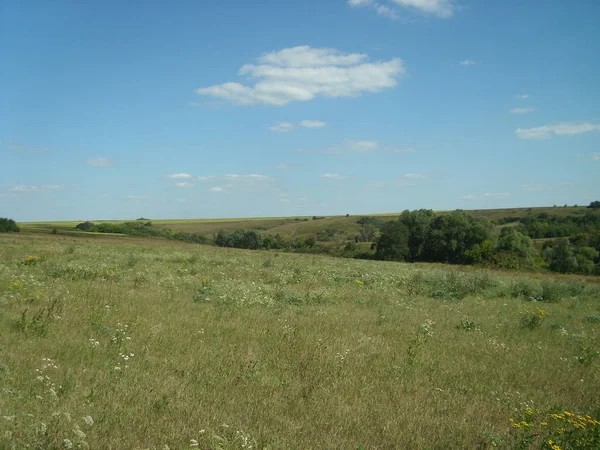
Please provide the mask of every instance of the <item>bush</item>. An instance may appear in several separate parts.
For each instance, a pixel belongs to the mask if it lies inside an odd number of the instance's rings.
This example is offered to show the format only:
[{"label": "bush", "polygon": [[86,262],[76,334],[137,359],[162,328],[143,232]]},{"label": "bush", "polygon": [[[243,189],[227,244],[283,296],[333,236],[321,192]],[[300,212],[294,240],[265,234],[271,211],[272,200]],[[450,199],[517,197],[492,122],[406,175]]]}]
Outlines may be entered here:
[{"label": "bush", "polygon": [[11,219],[7,218],[0,218],[0,232],[19,232],[20,230],[15,221]]},{"label": "bush", "polygon": [[510,296],[516,298],[535,299],[539,298],[542,290],[540,284],[535,280],[528,278],[519,278],[514,280],[509,289]]}]

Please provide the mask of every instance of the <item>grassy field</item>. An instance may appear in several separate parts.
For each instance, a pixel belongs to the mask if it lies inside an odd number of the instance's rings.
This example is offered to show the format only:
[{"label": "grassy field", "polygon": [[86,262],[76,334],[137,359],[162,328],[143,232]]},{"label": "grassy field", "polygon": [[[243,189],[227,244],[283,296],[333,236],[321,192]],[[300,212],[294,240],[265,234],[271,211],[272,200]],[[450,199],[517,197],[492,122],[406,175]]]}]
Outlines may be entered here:
[{"label": "grassy field", "polygon": [[565,448],[598,448],[600,429],[594,418],[600,413],[600,286],[576,277],[526,276],[455,267],[377,262],[270,252],[231,250],[155,239],[23,234],[0,237],[0,448],[202,449],[343,449],[552,448],[549,439]]}]

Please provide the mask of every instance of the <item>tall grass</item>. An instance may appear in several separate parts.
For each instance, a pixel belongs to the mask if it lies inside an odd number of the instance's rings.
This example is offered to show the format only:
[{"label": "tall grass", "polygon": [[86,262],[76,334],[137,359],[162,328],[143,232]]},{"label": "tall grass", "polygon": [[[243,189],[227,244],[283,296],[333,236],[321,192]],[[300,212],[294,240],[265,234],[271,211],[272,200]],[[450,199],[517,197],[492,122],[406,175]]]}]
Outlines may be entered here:
[{"label": "tall grass", "polygon": [[[558,408],[597,416],[600,404],[599,325],[600,288],[581,281],[517,278],[492,272],[285,254],[233,250],[155,241],[72,240],[28,235],[2,238],[0,249],[0,448],[235,448],[462,448],[515,447],[524,441],[510,421],[529,407],[543,412]],[[548,313],[537,327],[522,327],[522,316],[538,309]]]}]

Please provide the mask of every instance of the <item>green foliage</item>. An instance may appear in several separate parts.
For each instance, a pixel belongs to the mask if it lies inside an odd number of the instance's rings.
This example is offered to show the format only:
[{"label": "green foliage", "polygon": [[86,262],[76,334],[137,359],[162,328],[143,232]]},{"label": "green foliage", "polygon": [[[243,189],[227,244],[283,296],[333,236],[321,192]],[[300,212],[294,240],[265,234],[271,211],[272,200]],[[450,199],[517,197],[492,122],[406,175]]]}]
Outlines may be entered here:
[{"label": "green foliage", "polygon": [[7,218],[0,218],[0,232],[19,232],[20,230],[15,221],[11,219]]},{"label": "green foliage", "polygon": [[487,220],[475,218],[462,211],[458,210],[451,213],[435,217],[431,224],[431,230],[424,245],[423,251],[424,255],[423,260],[435,262],[462,263],[468,263],[469,257],[466,252],[471,249],[476,244],[480,244],[491,237],[491,225]]},{"label": "green foliage", "polygon": [[550,270],[562,273],[574,273],[578,271],[579,264],[574,251],[568,238],[561,238],[556,240],[553,244],[547,246],[544,252],[544,256],[548,262]]},{"label": "green foliage", "polygon": [[520,323],[521,328],[525,328],[531,330],[537,329],[542,325],[545,320],[549,315],[548,312],[540,308],[531,308],[522,310],[519,323]]},{"label": "green foliage", "polygon": [[[243,230],[239,229],[232,232],[225,230],[220,230],[215,239],[215,245],[222,247],[249,249],[255,250],[263,248],[264,239],[260,232],[256,230]],[[272,242],[270,239],[267,245],[271,248]]]},{"label": "green foliage", "polygon": [[357,239],[358,242],[371,242],[374,240],[377,230],[376,226],[370,223],[366,223],[361,225],[358,232]]},{"label": "green foliage", "polygon": [[201,244],[210,244],[210,239],[198,233],[174,232],[169,229],[155,229],[150,221],[144,222],[138,220],[134,222],[116,223],[111,223],[105,222],[97,224],[88,221],[78,224],[75,228],[81,231],[101,233],[108,233],[123,234],[135,236],[146,236],[159,237],[174,240],[180,240],[185,242]]},{"label": "green foliage", "polygon": [[376,250],[375,255],[376,259],[390,261],[404,261],[409,254],[408,240],[409,232],[407,227],[399,221],[390,221],[385,224],[382,229],[381,234],[376,243]]},{"label": "green foliage", "polygon": [[409,252],[408,261],[418,261],[423,259],[423,251],[425,244],[430,232],[430,225],[434,218],[433,211],[422,209],[420,210],[411,211],[405,210],[400,216],[399,221],[407,227],[408,231],[408,243]]},{"label": "green foliage", "polygon": [[589,204],[588,208],[600,208],[600,201],[593,201]]},{"label": "green foliage", "polygon": [[357,219],[356,223],[363,226],[370,225],[374,227],[379,229],[380,228],[385,224],[385,221],[379,218],[371,216],[363,216],[358,219]]},{"label": "green foliage", "polygon": [[492,259],[494,252],[495,245],[493,241],[486,239],[485,241],[476,244],[470,249],[465,252],[465,255],[468,260],[474,264],[481,264],[486,262]]},{"label": "green foliage", "polygon": [[532,300],[538,299],[541,293],[541,288],[540,283],[536,280],[529,278],[516,278],[510,285],[509,289],[509,293],[511,297],[516,298],[520,298]]},{"label": "green foliage", "polygon": [[470,331],[479,331],[480,327],[474,322],[464,318],[456,328],[461,330]]}]

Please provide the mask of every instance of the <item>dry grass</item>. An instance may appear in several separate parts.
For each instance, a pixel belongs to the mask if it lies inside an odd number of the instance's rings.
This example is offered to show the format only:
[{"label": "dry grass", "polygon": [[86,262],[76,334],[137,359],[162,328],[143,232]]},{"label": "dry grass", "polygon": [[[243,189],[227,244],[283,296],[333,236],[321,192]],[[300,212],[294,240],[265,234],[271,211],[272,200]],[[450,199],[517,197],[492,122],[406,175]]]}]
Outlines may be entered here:
[{"label": "dry grass", "polygon": [[[276,253],[231,250],[156,240],[120,238],[112,239],[19,235],[0,238],[0,417],[0,448],[62,448],[71,444],[95,448],[188,448],[197,441],[200,448],[310,448],[345,449],[514,447],[517,439],[508,421],[529,406],[541,410],[556,407],[593,414],[600,405],[600,368],[597,356],[600,309],[599,288],[578,279],[558,281],[548,277],[534,278],[478,271]],[[537,306],[551,314],[538,327],[522,328],[522,316],[535,313]],[[544,291],[549,304],[514,295],[531,292],[540,299]]]}]

